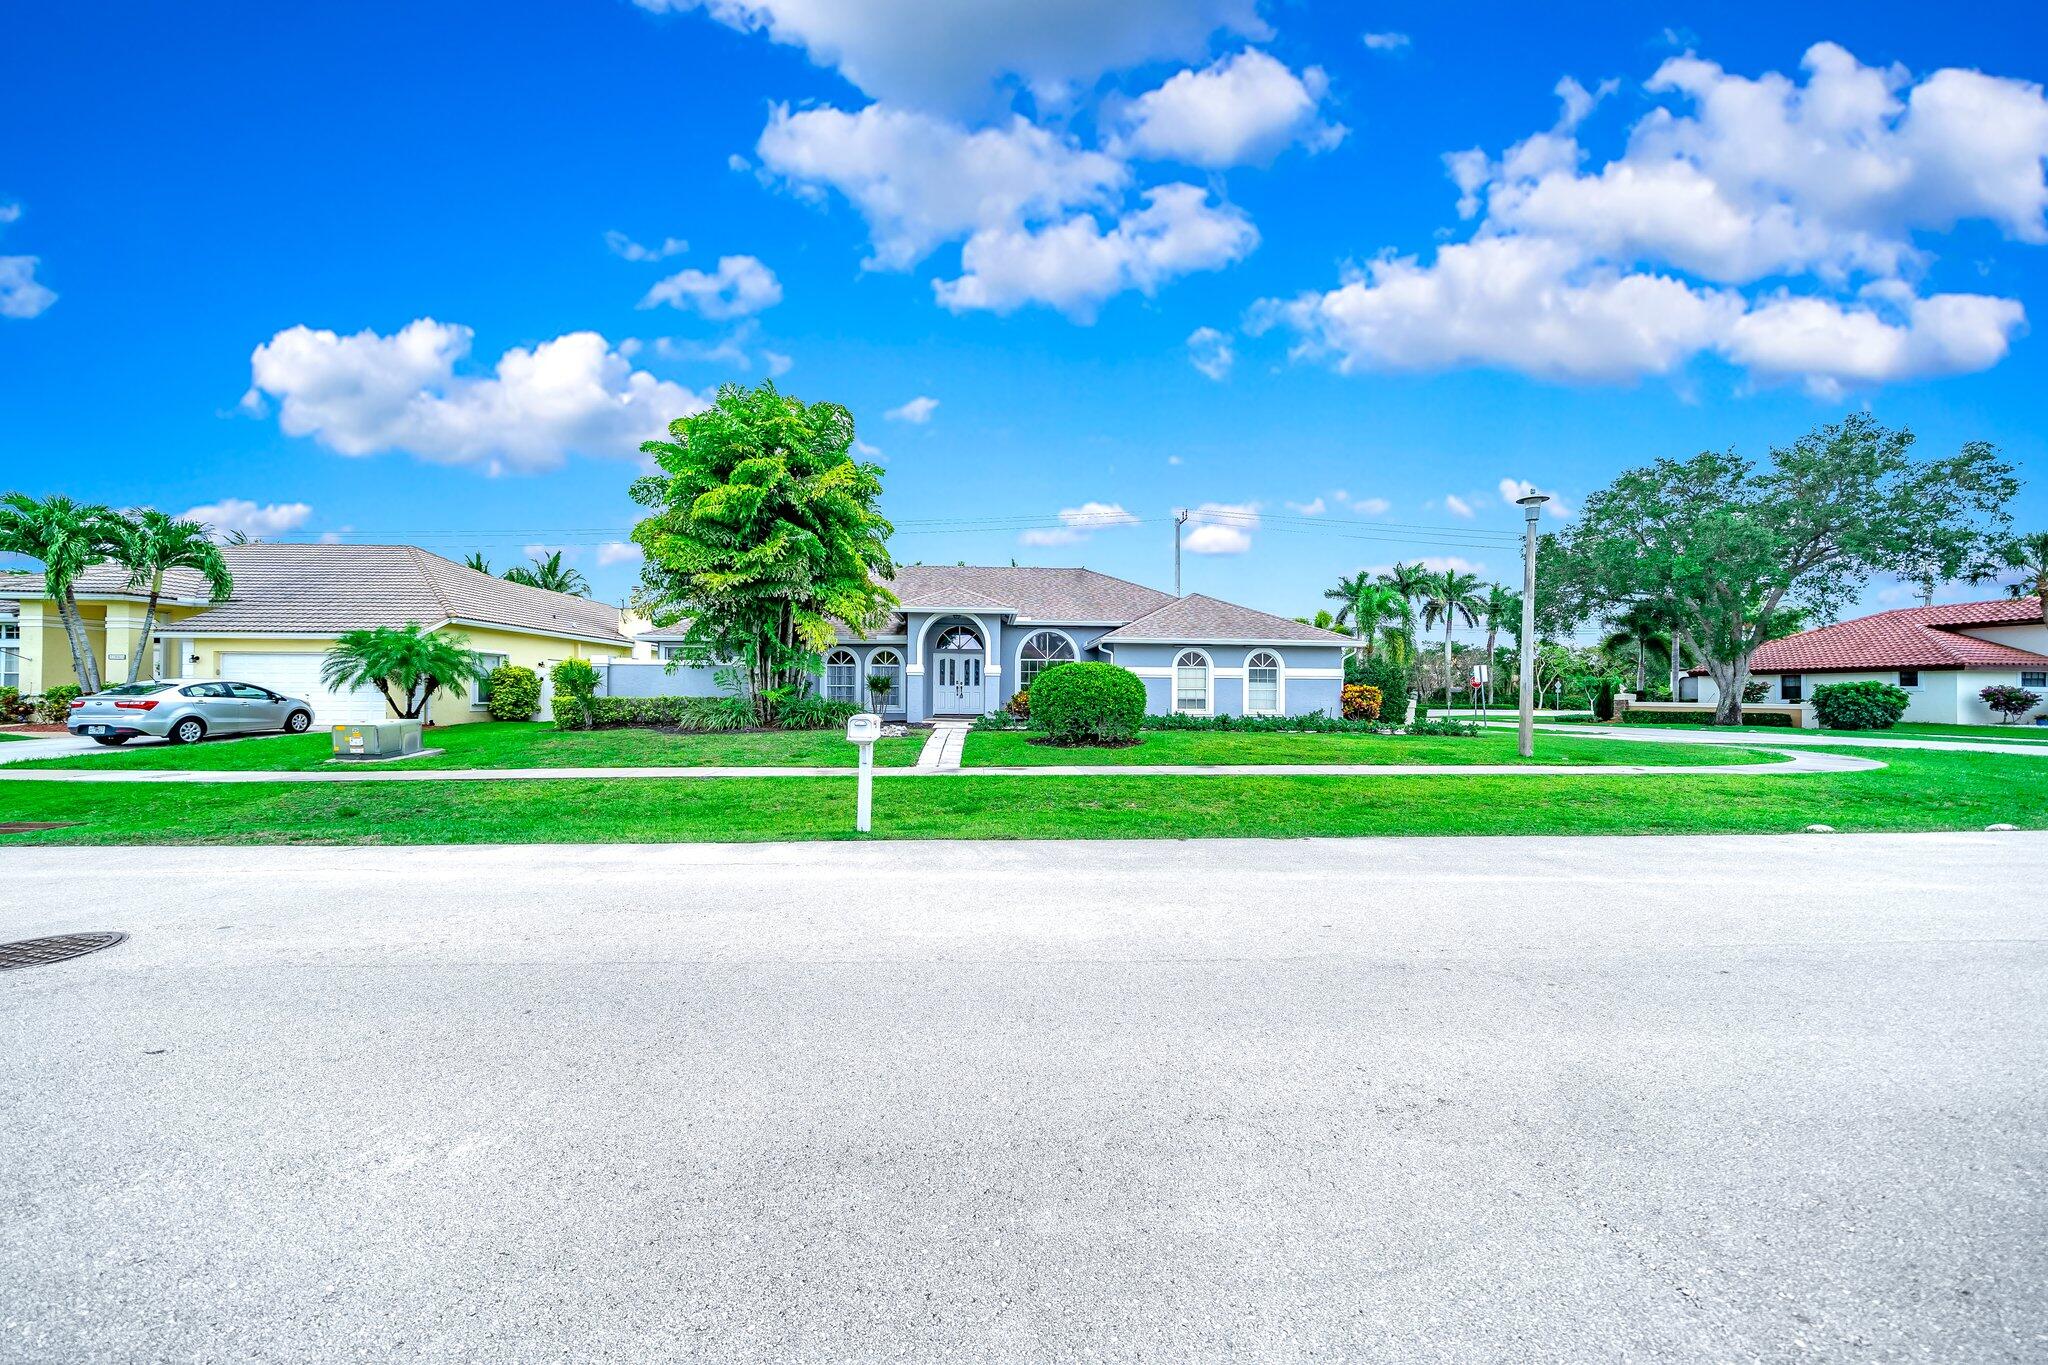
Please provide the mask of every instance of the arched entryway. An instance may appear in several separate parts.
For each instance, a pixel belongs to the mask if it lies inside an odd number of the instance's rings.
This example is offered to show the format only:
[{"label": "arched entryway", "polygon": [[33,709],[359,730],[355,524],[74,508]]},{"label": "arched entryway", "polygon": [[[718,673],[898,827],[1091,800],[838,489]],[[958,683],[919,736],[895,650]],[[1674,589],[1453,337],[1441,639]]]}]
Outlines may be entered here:
[{"label": "arched entryway", "polygon": [[986,656],[985,643],[977,627],[962,623],[948,623],[937,632],[928,655],[927,677],[931,698],[930,713],[934,715],[980,715],[985,709],[985,678]]}]

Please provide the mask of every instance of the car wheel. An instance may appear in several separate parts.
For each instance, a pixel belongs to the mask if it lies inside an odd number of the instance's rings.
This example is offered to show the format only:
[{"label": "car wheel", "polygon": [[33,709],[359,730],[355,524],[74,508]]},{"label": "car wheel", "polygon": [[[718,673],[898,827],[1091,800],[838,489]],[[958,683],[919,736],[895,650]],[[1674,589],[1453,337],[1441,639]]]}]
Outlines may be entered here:
[{"label": "car wheel", "polygon": [[205,726],[199,719],[189,717],[176,723],[169,732],[168,738],[172,744],[191,744],[197,742],[205,736]]},{"label": "car wheel", "polygon": [[101,736],[94,736],[94,741],[102,746],[115,747],[127,743],[128,736],[105,737]]},{"label": "car wheel", "polygon": [[305,711],[294,711],[287,719],[285,727],[286,732],[295,734],[304,733],[311,727],[311,716]]}]

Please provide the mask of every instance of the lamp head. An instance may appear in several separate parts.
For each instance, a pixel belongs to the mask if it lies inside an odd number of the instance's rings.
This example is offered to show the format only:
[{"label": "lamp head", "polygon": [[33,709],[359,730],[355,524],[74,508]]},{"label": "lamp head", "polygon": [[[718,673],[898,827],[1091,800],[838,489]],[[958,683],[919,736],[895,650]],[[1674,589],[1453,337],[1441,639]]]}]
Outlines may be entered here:
[{"label": "lamp head", "polygon": [[1542,493],[1532,492],[1516,499],[1516,504],[1524,509],[1526,521],[1534,522],[1539,518],[1541,506],[1551,500],[1550,496]]}]

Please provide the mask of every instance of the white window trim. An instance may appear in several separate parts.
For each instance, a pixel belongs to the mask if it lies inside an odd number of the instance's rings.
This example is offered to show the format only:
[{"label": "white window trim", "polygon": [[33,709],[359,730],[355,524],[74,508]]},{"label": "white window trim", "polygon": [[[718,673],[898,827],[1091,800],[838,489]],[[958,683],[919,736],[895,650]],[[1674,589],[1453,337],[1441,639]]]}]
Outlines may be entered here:
[{"label": "white window trim", "polygon": [[[863,688],[860,658],[853,650],[841,647],[831,650],[826,656],[822,693],[827,701],[850,700],[856,705],[860,704]],[[853,675],[852,684],[853,696],[848,699],[835,698],[832,693],[831,672],[834,667],[851,668]],[[843,663],[834,662],[843,658]]]},{"label": "white window trim", "polygon": [[[866,690],[866,677],[885,668],[895,673],[895,682],[890,694],[886,694],[881,704],[884,713],[891,709],[906,710],[905,672],[902,651],[892,648],[879,648],[869,653],[865,669],[859,680],[863,697],[871,701],[874,694]],[[894,663],[877,665],[876,659],[885,655],[893,657]],[[892,695],[894,699],[893,709],[889,699]]]},{"label": "white window trim", "polygon": [[[1243,670],[1243,710],[1245,715],[1271,715],[1280,716],[1286,714],[1286,694],[1287,668],[1284,658],[1276,649],[1261,649],[1249,652],[1245,659]],[[1273,658],[1275,666],[1275,709],[1254,711],[1250,703],[1250,674],[1252,670],[1252,660],[1262,655]]]},{"label": "white window trim", "polygon": [[496,664],[489,665],[485,670],[485,676],[473,679],[471,683],[470,710],[487,710],[488,700],[483,689],[489,672],[497,667],[510,664],[509,655],[495,652],[478,651],[477,656],[480,661],[497,660]]},{"label": "white window trim", "polygon": [[1069,660],[1048,661],[1047,666],[1055,662],[1081,662],[1081,649],[1078,643],[1068,632],[1059,629],[1042,627],[1030,630],[1018,647],[1018,690],[1028,690],[1029,683],[1024,676],[1025,663],[1024,651],[1031,641],[1041,635],[1055,636],[1064,640],[1073,657]]},{"label": "white window trim", "polygon": [[[1170,671],[1170,699],[1175,713],[1206,716],[1214,714],[1214,707],[1216,676],[1213,658],[1204,650],[1188,648],[1177,650]],[[1183,659],[1190,655],[1202,659],[1205,693],[1204,703],[1200,709],[1182,706],[1179,679]]]}]

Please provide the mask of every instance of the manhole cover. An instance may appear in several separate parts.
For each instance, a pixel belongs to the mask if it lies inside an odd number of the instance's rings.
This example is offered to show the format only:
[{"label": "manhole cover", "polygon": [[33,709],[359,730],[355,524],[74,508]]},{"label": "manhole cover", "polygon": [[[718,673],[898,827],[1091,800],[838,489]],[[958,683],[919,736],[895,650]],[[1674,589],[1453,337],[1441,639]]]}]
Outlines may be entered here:
[{"label": "manhole cover", "polygon": [[49,964],[85,955],[117,944],[125,939],[126,934],[121,932],[92,932],[55,936],[0,944],[0,971]]}]

